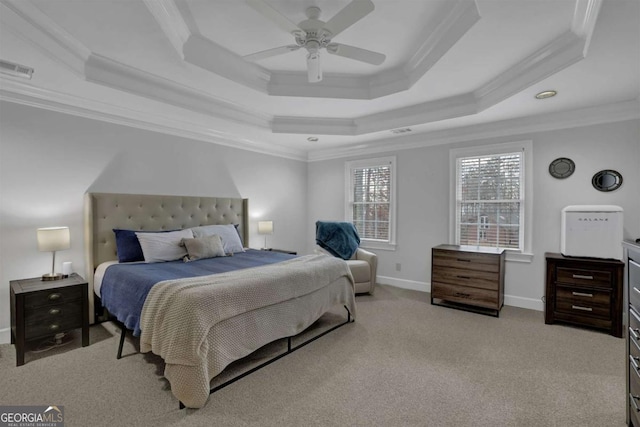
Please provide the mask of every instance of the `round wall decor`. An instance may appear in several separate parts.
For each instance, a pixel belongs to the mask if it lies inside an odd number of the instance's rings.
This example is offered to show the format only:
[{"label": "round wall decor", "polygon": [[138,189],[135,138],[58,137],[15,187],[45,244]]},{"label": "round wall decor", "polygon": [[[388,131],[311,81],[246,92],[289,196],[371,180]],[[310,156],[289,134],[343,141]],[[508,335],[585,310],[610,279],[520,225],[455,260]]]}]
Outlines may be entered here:
[{"label": "round wall decor", "polygon": [[617,189],[622,185],[623,179],[622,175],[618,172],[614,170],[601,170],[595,174],[592,178],[592,184],[594,188],[600,191],[606,192],[613,191]]},{"label": "round wall decor", "polygon": [[549,168],[549,173],[555,178],[559,179],[563,179],[568,177],[572,175],[575,170],[575,163],[571,159],[562,157],[554,160],[550,163]]}]

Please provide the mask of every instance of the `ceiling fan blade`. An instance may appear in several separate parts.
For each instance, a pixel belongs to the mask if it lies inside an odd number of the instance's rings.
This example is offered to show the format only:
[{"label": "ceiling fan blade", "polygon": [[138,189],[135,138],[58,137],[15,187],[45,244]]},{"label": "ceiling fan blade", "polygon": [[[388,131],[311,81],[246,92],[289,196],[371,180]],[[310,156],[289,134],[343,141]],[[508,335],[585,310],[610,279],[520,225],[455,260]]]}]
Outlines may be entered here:
[{"label": "ceiling fan blade", "polygon": [[380,65],[385,61],[386,57],[384,54],[348,45],[336,43],[332,43],[326,47],[328,53],[359,61],[368,63],[374,65]]},{"label": "ceiling fan blade", "polygon": [[300,46],[296,45],[288,45],[269,49],[251,54],[243,56],[243,59],[253,62],[293,51],[300,49]]},{"label": "ceiling fan blade", "polygon": [[246,3],[255,10],[268,18],[277,25],[289,33],[296,35],[297,34],[304,34],[304,32],[298,25],[294,23],[270,5],[263,0],[246,0]]},{"label": "ceiling fan blade", "polygon": [[334,37],[355,23],[374,10],[375,6],[371,0],[353,0],[325,24],[324,28],[331,32],[333,38]]}]

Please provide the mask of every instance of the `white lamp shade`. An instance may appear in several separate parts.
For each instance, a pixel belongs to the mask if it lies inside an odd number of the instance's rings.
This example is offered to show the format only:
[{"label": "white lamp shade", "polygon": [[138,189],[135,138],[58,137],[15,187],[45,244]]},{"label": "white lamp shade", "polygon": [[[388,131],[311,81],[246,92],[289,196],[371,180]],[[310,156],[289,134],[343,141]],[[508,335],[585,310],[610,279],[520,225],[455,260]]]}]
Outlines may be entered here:
[{"label": "white lamp shade", "polygon": [[272,234],[273,232],[273,221],[259,221],[258,224],[258,233],[261,234]]},{"label": "white lamp shade", "polygon": [[37,229],[37,235],[38,251],[56,251],[70,248],[70,233],[68,227],[51,227],[47,228],[41,228]]}]

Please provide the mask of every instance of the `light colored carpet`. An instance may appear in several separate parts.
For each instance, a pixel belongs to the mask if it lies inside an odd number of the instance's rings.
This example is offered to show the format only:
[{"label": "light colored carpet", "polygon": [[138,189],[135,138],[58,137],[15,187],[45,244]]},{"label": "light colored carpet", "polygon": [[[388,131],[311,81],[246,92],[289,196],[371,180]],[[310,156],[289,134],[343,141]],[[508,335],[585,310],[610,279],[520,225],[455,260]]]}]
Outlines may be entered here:
[{"label": "light colored carpet", "polygon": [[[180,410],[162,375],[162,361],[156,356],[136,353],[133,339],[126,342],[124,359],[115,360],[118,341],[117,330],[109,323],[91,327],[91,346],[80,348],[79,340],[48,353],[27,353],[25,366],[15,368],[15,351],[13,345],[0,345],[0,405],[64,405],[66,426],[422,426],[625,426],[625,340],[594,331],[558,325],[544,325],[543,313],[504,306],[499,319],[428,304],[430,295],[379,285],[374,296],[357,297],[357,320],[321,338],[290,355],[210,396],[207,406],[199,410]],[[280,341],[249,357],[251,364],[263,354],[272,354],[287,345]],[[327,321],[314,326],[319,330]]]}]

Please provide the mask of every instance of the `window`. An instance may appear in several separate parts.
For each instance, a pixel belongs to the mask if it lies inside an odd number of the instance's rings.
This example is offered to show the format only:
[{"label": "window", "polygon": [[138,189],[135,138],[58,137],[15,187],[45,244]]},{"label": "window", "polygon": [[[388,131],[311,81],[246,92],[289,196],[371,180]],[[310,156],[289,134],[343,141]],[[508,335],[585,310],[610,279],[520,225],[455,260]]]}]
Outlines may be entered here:
[{"label": "window", "polygon": [[347,183],[346,220],[354,223],[360,236],[362,246],[385,249],[393,249],[395,241],[395,157],[388,157],[347,162],[346,167]]},{"label": "window", "polygon": [[526,176],[532,168],[526,165],[531,162],[531,141],[451,150],[452,214],[453,221],[452,240],[454,244],[505,248],[511,252],[530,253],[530,245],[531,179]]}]

